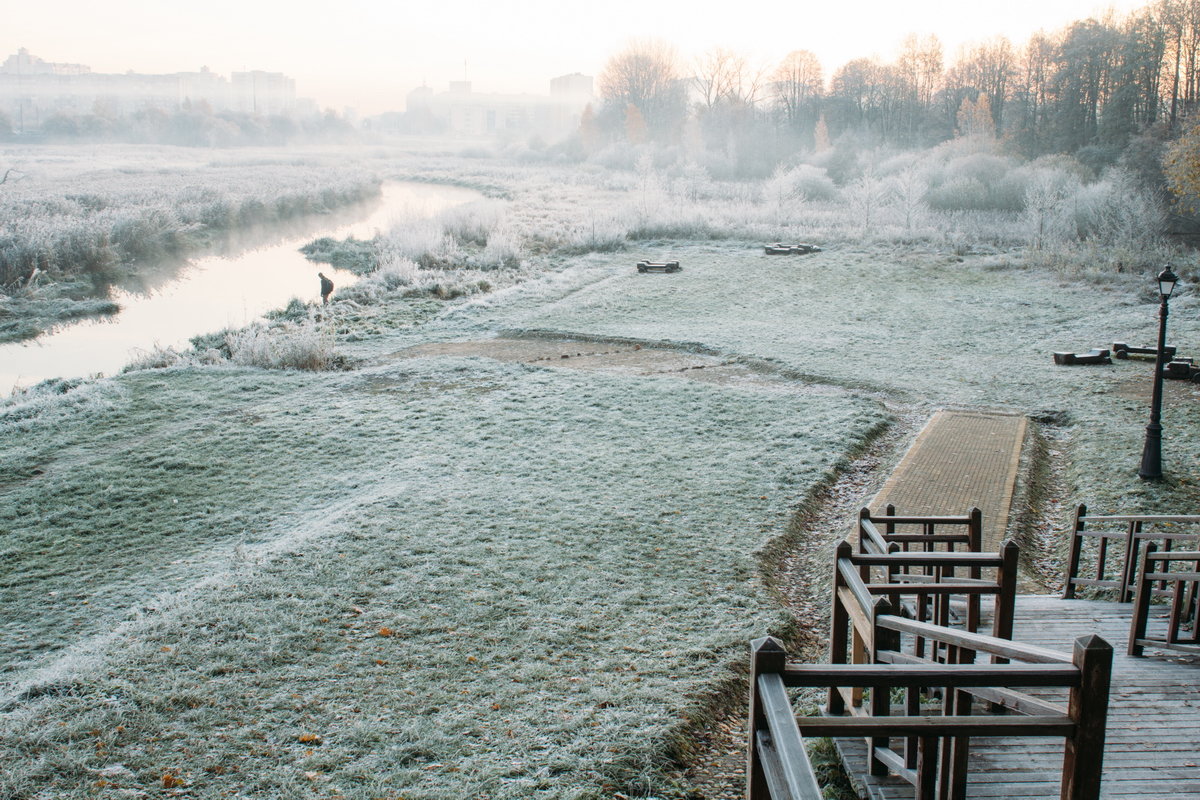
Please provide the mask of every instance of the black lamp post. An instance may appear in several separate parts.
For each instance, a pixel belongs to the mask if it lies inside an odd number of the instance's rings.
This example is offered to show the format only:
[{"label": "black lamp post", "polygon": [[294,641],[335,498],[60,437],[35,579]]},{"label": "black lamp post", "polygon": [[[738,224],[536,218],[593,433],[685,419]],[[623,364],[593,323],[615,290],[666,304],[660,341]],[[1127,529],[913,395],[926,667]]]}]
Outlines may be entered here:
[{"label": "black lamp post", "polygon": [[1166,340],[1166,325],[1168,313],[1168,300],[1179,280],[1168,265],[1157,277],[1161,299],[1157,356],[1156,357],[1150,421],[1146,428],[1146,436],[1139,475],[1143,480],[1157,480],[1162,478],[1161,451],[1161,437],[1162,427],[1160,423]]}]

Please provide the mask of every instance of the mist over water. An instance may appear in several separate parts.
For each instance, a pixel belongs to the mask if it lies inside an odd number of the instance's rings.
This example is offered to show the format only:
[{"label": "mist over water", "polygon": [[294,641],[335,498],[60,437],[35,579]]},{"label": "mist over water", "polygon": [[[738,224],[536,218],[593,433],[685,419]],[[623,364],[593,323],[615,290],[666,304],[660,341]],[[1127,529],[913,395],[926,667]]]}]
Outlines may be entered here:
[{"label": "mist over water", "polygon": [[151,265],[124,288],[113,288],[112,297],[123,309],[113,317],[64,326],[32,341],[0,345],[0,395],[55,377],[71,378],[116,373],[139,351],[157,347],[187,348],[191,336],[250,324],[272,309],[282,308],[294,297],[306,302],[319,301],[319,271],[328,275],[339,289],[354,284],[359,277],[348,271],[309,261],[298,248],[320,237],[369,239],[404,220],[429,218],[442,210],[482,198],[477,191],[456,187],[427,184],[391,182],[384,184],[381,199],[358,207],[356,220],[338,212],[333,220],[314,221],[305,232],[282,225],[283,239],[234,253],[201,257],[178,264]]}]

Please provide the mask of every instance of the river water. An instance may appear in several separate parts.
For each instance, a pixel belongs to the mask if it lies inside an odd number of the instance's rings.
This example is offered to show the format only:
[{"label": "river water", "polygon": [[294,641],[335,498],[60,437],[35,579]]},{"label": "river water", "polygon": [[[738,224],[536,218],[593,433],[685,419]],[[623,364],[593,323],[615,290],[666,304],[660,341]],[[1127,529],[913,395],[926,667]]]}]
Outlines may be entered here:
[{"label": "river water", "polygon": [[191,259],[181,263],[157,265],[139,270],[138,285],[112,289],[111,296],[122,308],[116,316],[63,326],[31,341],[0,345],[0,396],[8,396],[14,387],[31,385],[51,377],[68,378],[115,374],[139,352],[156,346],[186,348],[193,335],[241,327],[261,318],[265,312],[285,306],[294,297],[307,301],[320,300],[319,271],[325,273],[339,288],[351,285],[358,279],[353,273],[308,261],[297,249],[319,237],[368,239],[400,220],[433,216],[442,210],[482,198],[478,192],[464,188],[417,183],[385,182],[379,199],[337,210],[334,214],[303,218],[272,228],[246,233],[256,244],[232,248],[234,252]]}]

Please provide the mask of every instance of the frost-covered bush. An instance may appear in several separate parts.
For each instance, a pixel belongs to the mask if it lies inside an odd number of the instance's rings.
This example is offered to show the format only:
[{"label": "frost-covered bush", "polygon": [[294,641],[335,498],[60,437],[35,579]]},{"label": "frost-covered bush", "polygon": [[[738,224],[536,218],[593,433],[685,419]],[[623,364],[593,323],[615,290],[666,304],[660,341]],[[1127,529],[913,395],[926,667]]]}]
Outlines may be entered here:
[{"label": "frost-covered bush", "polygon": [[521,248],[519,239],[514,232],[506,228],[500,228],[491,230],[479,259],[481,266],[485,267],[508,267],[515,266],[519,261],[521,254]]},{"label": "frost-covered bush", "polygon": [[503,204],[498,200],[487,199],[450,208],[440,214],[437,219],[444,233],[450,236],[460,245],[473,244],[481,247],[487,244],[490,233],[496,228],[502,217]]},{"label": "frost-covered bush", "polygon": [[918,168],[912,166],[886,179],[889,203],[896,209],[904,224],[906,231],[910,233],[925,222],[930,211],[926,196],[929,189],[928,184]]},{"label": "frost-covered bush", "polygon": [[861,226],[864,232],[868,231],[879,222],[881,213],[888,199],[888,187],[886,183],[872,174],[867,174],[852,182],[843,192],[845,206],[851,217],[852,222]]},{"label": "frost-covered bush", "polygon": [[122,373],[152,369],[162,369],[183,364],[191,363],[189,355],[178,351],[172,347],[163,347],[156,344],[148,349],[135,349],[133,358],[122,369]]},{"label": "frost-covered bush", "polygon": [[695,202],[713,196],[713,181],[707,169],[701,164],[694,160],[689,160],[682,166],[679,176],[675,178],[672,185],[673,193],[690,202]]},{"label": "frost-covered bush", "polygon": [[1036,250],[1061,242],[1074,235],[1075,226],[1066,201],[1079,190],[1081,183],[1076,175],[1055,166],[1032,170],[1029,175],[1024,201],[1023,219],[1027,227],[1029,244]]},{"label": "frost-covered bush", "polygon": [[[436,221],[430,219],[406,221],[394,226],[379,239],[378,246],[381,253],[388,253],[393,257],[404,258],[418,263],[432,260],[454,249],[453,239],[447,236]],[[381,262],[389,256],[381,255]]]},{"label": "frost-covered bush", "polygon": [[231,361],[236,364],[271,369],[323,370],[332,368],[336,362],[334,334],[332,327],[322,321],[314,313],[300,323],[286,322],[272,326],[257,324],[227,335]]},{"label": "frost-covered bush", "polygon": [[932,208],[940,210],[990,210],[1016,212],[1022,209],[1025,185],[1016,171],[1017,164],[1011,159],[988,153],[977,152],[953,158],[943,164],[931,164],[926,170],[931,186],[926,198]]},{"label": "frost-covered bush", "polygon": [[1073,205],[1077,238],[1084,240],[1092,240],[1107,246],[1135,248],[1153,246],[1157,243],[1165,220],[1165,210],[1152,193],[1141,187],[1129,172],[1119,169],[1111,169],[1097,182],[1077,187]]},{"label": "frost-covered bush", "polygon": [[778,207],[782,207],[793,202],[829,202],[838,198],[838,190],[825,169],[807,164],[803,164],[793,167],[779,166],[763,185],[764,199]]}]

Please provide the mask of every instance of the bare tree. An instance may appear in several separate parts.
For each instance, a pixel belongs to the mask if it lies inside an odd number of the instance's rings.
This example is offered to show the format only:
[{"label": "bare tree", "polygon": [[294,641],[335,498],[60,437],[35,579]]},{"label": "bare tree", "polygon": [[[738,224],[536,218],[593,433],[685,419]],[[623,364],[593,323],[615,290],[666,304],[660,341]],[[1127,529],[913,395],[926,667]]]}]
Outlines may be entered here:
[{"label": "bare tree", "polygon": [[661,137],[678,131],[686,115],[686,98],[680,75],[677,56],[673,47],[660,41],[646,40],[633,42],[622,51],[610,58],[598,78],[597,84],[601,97],[609,107],[624,112],[630,105],[636,108],[651,135]]},{"label": "bare tree", "polygon": [[[815,54],[807,50],[798,50],[790,53],[776,69],[772,76],[771,90],[776,107],[790,127],[800,132],[805,139],[815,139],[814,128],[820,118],[820,103],[824,93],[824,80],[821,65]],[[815,145],[815,141],[805,141],[809,145]]]}]

